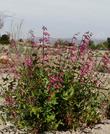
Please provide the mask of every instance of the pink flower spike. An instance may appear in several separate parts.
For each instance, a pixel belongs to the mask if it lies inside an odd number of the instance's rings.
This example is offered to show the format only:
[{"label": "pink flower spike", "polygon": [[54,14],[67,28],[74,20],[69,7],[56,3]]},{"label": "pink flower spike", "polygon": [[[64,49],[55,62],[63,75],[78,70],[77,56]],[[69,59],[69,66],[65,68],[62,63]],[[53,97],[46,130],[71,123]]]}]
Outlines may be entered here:
[{"label": "pink flower spike", "polygon": [[45,37],[44,40],[46,42],[50,41],[49,40],[49,39]]},{"label": "pink flower spike", "polygon": [[73,55],[70,57],[70,58],[72,62],[76,62],[77,60],[77,56]]},{"label": "pink flower spike", "polygon": [[43,35],[48,36],[49,36],[51,35],[47,32],[45,31],[44,30]]},{"label": "pink flower spike", "polygon": [[31,67],[32,65],[32,59],[29,57],[25,59],[25,65]]},{"label": "pink flower spike", "polygon": [[103,61],[104,65],[106,65],[110,64],[110,59],[108,53],[105,53],[102,58],[102,63]]},{"label": "pink flower spike", "polygon": [[44,55],[43,61],[47,61],[48,63],[49,59],[47,55],[46,55]]},{"label": "pink flower spike", "polygon": [[83,77],[88,74],[93,70],[94,63],[92,59],[88,59],[88,61],[81,67],[80,72],[80,76]]}]

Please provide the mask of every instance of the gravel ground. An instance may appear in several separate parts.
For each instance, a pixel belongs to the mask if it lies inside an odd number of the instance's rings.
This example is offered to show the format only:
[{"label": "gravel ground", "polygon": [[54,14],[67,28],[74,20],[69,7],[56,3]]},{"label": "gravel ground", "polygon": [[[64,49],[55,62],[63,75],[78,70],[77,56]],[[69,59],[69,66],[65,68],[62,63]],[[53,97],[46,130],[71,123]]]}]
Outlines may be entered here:
[{"label": "gravel ground", "polygon": [[51,133],[47,132],[46,134],[110,134],[110,120],[104,120],[100,123],[102,124],[97,124],[94,128],[90,129],[92,128],[87,128],[81,131],[80,130],[75,132],[73,129],[73,131],[59,132]]},{"label": "gravel ground", "polygon": [[[105,122],[104,120],[104,123],[96,125],[93,129],[87,128],[81,131],[75,131],[77,132],[73,131],[59,132],[58,131],[53,133],[49,132],[45,132],[44,134],[110,134],[110,120],[106,120]],[[0,125],[0,134],[27,134],[25,132],[21,132],[18,130],[13,126],[9,124],[5,125]]]}]

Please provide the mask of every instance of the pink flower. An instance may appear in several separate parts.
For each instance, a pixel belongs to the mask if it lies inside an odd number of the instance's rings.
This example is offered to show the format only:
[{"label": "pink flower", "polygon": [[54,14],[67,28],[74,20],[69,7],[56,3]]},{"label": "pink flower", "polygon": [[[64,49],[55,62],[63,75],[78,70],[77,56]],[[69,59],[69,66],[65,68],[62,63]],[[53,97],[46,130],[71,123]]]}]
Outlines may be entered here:
[{"label": "pink flower", "polygon": [[5,99],[5,104],[8,105],[13,105],[15,103],[12,97],[10,96],[6,96]]},{"label": "pink flower", "polygon": [[109,64],[110,64],[110,60],[109,55],[107,52],[103,55],[102,59],[102,63],[103,62],[105,66]]},{"label": "pink flower", "polygon": [[31,67],[32,65],[32,59],[29,57],[25,59],[25,65]]},{"label": "pink flower", "polygon": [[46,36],[44,39],[45,42],[48,42],[49,40]]},{"label": "pink flower", "polygon": [[76,62],[77,60],[77,55],[72,55],[70,58],[72,62]]},{"label": "pink flower", "polygon": [[62,76],[54,75],[49,76],[49,79],[51,86],[48,87],[55,87],[53,88],[58,89],[62,87],[63,80],[62,77],[63,74],[62,73],[58,74]]},{"label": "pink flower", "polygon": [[83,37],[83,38],[80,45],[79,51],[81,56],[85,54],[85,53],[88,48],[90,40],[90,36],[88,32],[84,34]]},{"label": "pink flower", "polygon": [[74,47],[70,48],[70,59],[72,62],[76,62],[77,60],[77,47],[76,46],[72,46]]},{"label": "pink flower", "polygon": [[50,76],[49,79],[50,79],[50,83],[55,84],[53,83],[58,82],[58,80],[59,80],[57,76]]},{"label": "pink flower", "polygon": [[16,47],[16,41],[13,39],[11,39],[10,46],[11,47],[13,48]]},{"label": "pink flower", "polygon": [[81,45],[79,49],[80,55],[86,54],[85,53],[87,48],[87,44],[85,43],[81,44]]},{"label": "pink flower", "polygon": [[49,59],[47,54],[46,53],[43,58],[43,61],[47,61],[48,63]]},{"label": "pink flower", "polygon": [[82,77],[89,74],[93,69],[94,64],[93,60],[89,58],[87,62],[81,67],[80,72],[80,76]]},{"label": "pink flower", "polygon": [[51,35],[47,32],[45,31],[44,30],[43,35],[48,36],[49,36]]}]

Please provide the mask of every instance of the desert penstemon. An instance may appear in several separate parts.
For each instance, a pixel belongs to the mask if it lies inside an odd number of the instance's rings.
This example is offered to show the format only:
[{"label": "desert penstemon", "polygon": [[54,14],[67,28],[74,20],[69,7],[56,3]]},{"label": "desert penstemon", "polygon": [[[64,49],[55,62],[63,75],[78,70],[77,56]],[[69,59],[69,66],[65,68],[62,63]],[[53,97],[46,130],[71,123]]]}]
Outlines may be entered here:
[{"label": "desert penstemon", "polygon": [[[17,64],[15,59],[11,60],[14,62],[14,68],[12,72],[15,73],[16,77],[14,77],[14,80],[9,83],[10,85],[8,89],[4,89],[3,97],[5,97],[5,102],[4,108],[7,115],[7,120],[11,120],[18,128],[27,128],[27,131],[31,131],[31,133],[41,133],[41,131],[46,131],[68,129],[75,128],[79,126],[82,126],[86,124],[86,126],[91,125],[100,121],[100,106],[102,102],[100,98],[100,89],[103,89],[105,81],[101,80],[105,77],[98,71],[97,67],[101,66],[101,65],[105,66],[109,71],[109,63],[110,59],[108,53],[105,53],[99,63],[98,59],[94,55],[93,51],[89,49],[89,43],[91,39],[91,33],[87,32],[83,35],[82,42],[78,45],[76,43],[77,37],[73,38],[75,42],[70,46],[63,47],[58,45],[54,47],[42,45],[36,45],[36,47],[31,46],[24,54],[20,54],[18,51],[16,42],[12,43],[12,47],[16,48],[15,55],[19,53],[19,57],[17,60],[20,60]],[[46,27],[43,27],[43,33],[45,36],[49,36],[49,34]],[[17,82],[16,89],[14,86],[15,78],[16,78]],[[22,60],[20,58],[23,57]]]}]

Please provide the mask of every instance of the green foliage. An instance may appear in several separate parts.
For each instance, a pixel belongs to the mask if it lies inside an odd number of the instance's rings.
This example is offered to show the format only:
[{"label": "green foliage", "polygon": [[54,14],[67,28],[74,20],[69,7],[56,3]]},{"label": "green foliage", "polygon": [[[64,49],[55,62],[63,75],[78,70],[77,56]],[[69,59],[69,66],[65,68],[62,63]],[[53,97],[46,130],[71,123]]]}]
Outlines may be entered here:
[{"label": "green foliage", "polygon": [[16,89],[14,89],[15,85],[15,80],[11,81],[9,85],[9,89],[4,91],[5,92],[4,96],[7,102],[7,105],[3,108],[6,113],[7,120],[8,120],[14,123],[18,128],[22,129],[26,128],[27,131],[32,133],[37,132],[41,133],[44,131],[61,130],[65,130],[74,128],[75,129],[80,126],[81,127],[85,122],[87,126],[88,125],[91,125],[98,122],[100,118],[98,110],[100,105],[99,91],[97,91],[94,87],[93,83],[89,80],[85,79],[85,83],[79,81],[81,80],[75,78],[76,72],[69,69],[65,70],[60,78],[64,81],[59,84],[63,85],[58,89],[56,89],[52,86],[48,89],[49,83],[50,85],[49,79],[49,75],[55,75],[59,74],[62,70],[60,70],[60,68],[53,67],[50,73],[47,71],[49,67],[50,66],[40,66],[38,62],[39,61],[33,61],[33,63],[32,67],[26,67],[24,64],[20,70],[20,78],[17,85]]},{"label": "green foliage", "polygon": [[97,49],[97,47],[95,43],[93,43],[95,42],[91,40],[89,44],[89,48],[93,49],[93,50]]},{"label": "green foliage", "polygon": [[6,34],[5,34],[1,36],[0,39],[0,44],[9,44],[10,42],[9,36]]},{"label": "green foliage", "polygon": [[89,48],[91,48],[93,50],[105,50],[109,49],[110,45],[109,47],[109,42],[107,38],[107,41],[102,42],[97,44],[94,43],[94,41],[90,41]]},{"label": "green foliage", "polygon": [[[103,58],[103,60],[97,61],[97,56],[95,58],[95,54],[85,46],[85,41],[80,48],[77,46],[72,46],[67,48],[63,47],[50,48],[44,47],[39,46],[36,50],[36,52],[34,48],[29,49],[25,51],[24,58],[25,59],[23,64],[19,64],[18,73],[20,78],[12,80],[8,83],[8,77],[4,79],[5,83],[4,83],[5,87],[3,87],[3,92],[2,97],[5,98],[5,104],[2,109],[6,114],[6,120],[12,122],[17,128],[26,130],[28,134],[30,132],[33,134],[43,133],[44,131],[65,130],[81,127],[89,126],[93,125],[101,120],[101,115],[100,111],[104,97],[102,97],[100,90],[101,86],[101,82],[102,76],[99,80],[99,73],[97,67],[102,63],[107,67],[109,58],[107,53]],[[45,51],[44,55],[39,54],[38,51],[42,52],[41,50]],[[9,84],[7,89],[5,84]],[[32,55],[33,50],[34,49],[34,52]],[[98,61],[99,63],[97,66]]]},{"label": "green foliage", "polygon": [[105,107],[107,119],[110,119],[110,92],[109,90],[108,97],[106,104],[105,103],[106,109]]},{"label": "green foliage", "polygon": [[109,50],[110,48],[110,38],[108,36],[107,40],[107,44],[109,45],[107,45]]},{"label": "green foliage", "polygon": [[22,38],[21,37],[18,41],[20,42],[24,42]]},{"label": "green foliage", "polygon": [[73,44],[71,43],[70,42],[59,39],[60,40],[57,40],[54,44],[54,46],[61,46],[62,47],[67,46],[71,46]]}]

